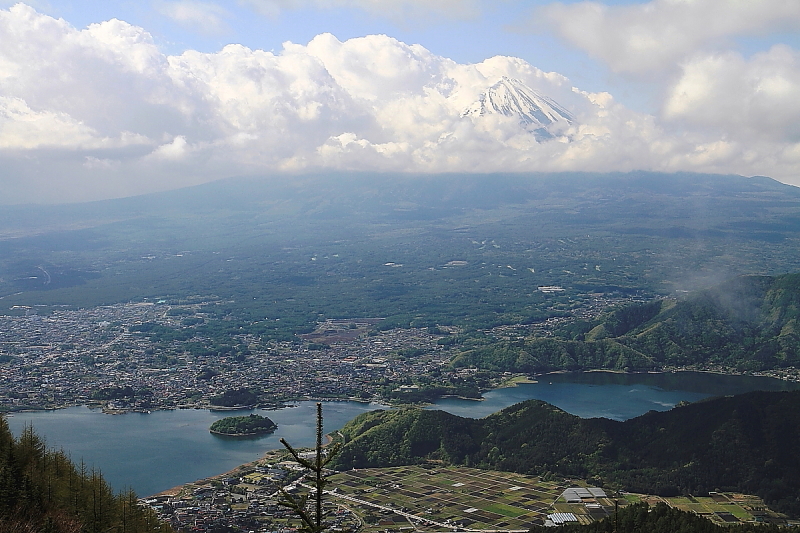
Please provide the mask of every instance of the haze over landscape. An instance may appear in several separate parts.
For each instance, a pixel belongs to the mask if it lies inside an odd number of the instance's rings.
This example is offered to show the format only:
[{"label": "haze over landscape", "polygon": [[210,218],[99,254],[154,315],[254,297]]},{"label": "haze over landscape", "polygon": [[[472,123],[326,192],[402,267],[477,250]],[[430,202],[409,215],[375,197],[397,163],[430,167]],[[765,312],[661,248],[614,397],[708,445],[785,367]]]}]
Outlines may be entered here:
[{"label": "haze over landscape", "polygon": [[[608,0],[604,1],[440,0],[115,0],[0,2],[0,531],[95,532],[297,532],[303,507],[291,494],[320,495],[321,478],[302,474],[304,468],[329,476],[334,487],[310,513],[322,521],[311,532],[377,533],[454,531],[518,533],[560,524],[572,533],[775,533],[800,524],[800,6],[797,0]],[[283,440],[317,449],[308,455],[281,448]],[[320,408],[331,443],[323,459]]]}]

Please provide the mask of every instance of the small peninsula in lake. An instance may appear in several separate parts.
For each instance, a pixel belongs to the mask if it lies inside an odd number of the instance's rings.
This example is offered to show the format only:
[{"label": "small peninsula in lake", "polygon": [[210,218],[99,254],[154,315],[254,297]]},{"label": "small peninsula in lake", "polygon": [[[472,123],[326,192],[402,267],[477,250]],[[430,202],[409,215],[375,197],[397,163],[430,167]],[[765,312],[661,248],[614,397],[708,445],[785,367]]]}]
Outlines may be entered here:
[{"label": "small peninsula in lake", "polygon": [[248,416],[228,417],[215,421],[210,427],[210,432],[213,434],[229,436],[249,436],[270,433],[278,427],[270,418],[255,414],[251,414]]}]

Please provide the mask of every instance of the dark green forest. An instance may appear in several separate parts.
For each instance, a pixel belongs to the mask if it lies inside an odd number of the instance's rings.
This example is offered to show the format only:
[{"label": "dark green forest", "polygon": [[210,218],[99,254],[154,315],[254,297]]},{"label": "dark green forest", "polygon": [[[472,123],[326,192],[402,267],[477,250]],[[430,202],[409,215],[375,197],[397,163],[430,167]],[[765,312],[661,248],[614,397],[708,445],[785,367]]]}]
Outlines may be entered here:
[{"label": "dark green forest", "polygon": [[272,432],[277,426],[270,418],[255,414],[251,414],[248,416],[228,417],[215,421],[210,427],[210,431],[213,433],[238,436],[243,435],[254,435]]},{"label": "dark green forest", "polygon": [[172,530],[168,525],[159,522],[151,510],[138,506],[136,496],[131,490],[115,493],[99,472],[88,468],[82,462],[76,466],[63,451],[50,450],[31,428],[27,428],[17,439],[13,436],[4,417],[0,416],[0,531],[55,533],[107,533],[167,532]]},{"label": "dark green forest", "polygon": [[259,396],[251,390],[244,388],[240,388],[238,389],[227,389],[221,394],[211,397],[209,400],[212,406],[225,407],[236,407],[253,406],[259,402]]},{"label": "dark green forest", "polygon": [[624,422],[601,419],[581,419],[544,402],[531,400],[515,405],[482,419],[466,419],[441,411],[410,409],[367,413],[356,418],[341,429],[347,441],[336,461],[339,468],[388,466],[419,463],[432,459],[454,464],[540,475],[552,474],[587,479],[601,486],[665,495],[689,494],[700,495],[712,491],[736,491],[757,494],[771,506],[794,515],[800,514],[800,391],[794,392],[757,392],[696,402],[664,412],[652,412]]},{"label": "dark green forest", "polygon": [[[620,509],[616,514],[588,525],[566,524],[559,529],[559,533],[778,533],[784,529],[774,525],[762,525],[744,524],[732,526],[725,526],[717,525],[706,519],[693,513],[671,508],[662,502],[652,507],[645,503],[638,503]],[[543,533],[551,529],[542,526],[538,526],[531,529],[531,533]]]},{"label": "dark green forest", "polygon": [[472,366],[493,370],[532,373],[560,370],[609,369],[644,371],[692,365],[716,365],[741,371],[756,371],[800,366],[800,273],[777,276],[748,276],[738,277],[709,289],[694,292],[679,300],[665,299],[627,305],[605,314],[593,321],[577,321],[563,328],[552,338],[532,338],[511,342],[494,343],[463,351],[453,363],[457,366]]}]

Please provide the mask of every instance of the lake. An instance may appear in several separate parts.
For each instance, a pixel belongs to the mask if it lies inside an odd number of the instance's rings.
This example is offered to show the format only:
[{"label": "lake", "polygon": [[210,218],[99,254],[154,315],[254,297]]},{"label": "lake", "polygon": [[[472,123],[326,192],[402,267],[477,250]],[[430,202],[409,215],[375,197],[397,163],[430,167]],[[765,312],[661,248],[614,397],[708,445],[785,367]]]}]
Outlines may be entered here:
[{"label": "lake", "polygon": [[516,403],[530,399],[544,400],[570,413],[584,418],[603,417],[615,420],[626,420],[653,410],[662,411],[670,409],[681,401],[694,402],[708,397],[740,394],[756,390],[800,390],[800,384],[766,377],[727,375],[699,372],[687,372],[640,374],[628,374],[604,372],[550,374],[540,377],[538,383],[523,383],[513,387],[494,390],[483,394],[484,400],[480,401],[445,398],[439,400],[433,408],[441,409],[462,417],[481,418]]},{"label": "lake", "polygon": [[[279,439],[284,438],[295,447],[313,446],[315,442],[316,402],[306,401],[297,403],[296,407],[273,410],[215,412],[204,410],[155,411],[149,414],[134,413],[110,415],[83,407],[75,407],[53,411],[16,413],[8,419],[12,432],[17,436],[26,424],[32,424],[38,434],[46,438],[49,445],[69,452],[76,463],[82,459],[89,465],[100,469],[105,479],[117,490],[130,486],[140,495],[150,495],[184,483],[225,472],[241,464],[255,460],[268,450],[282,448]],[[273,420],[279,426],[274,433],[256,438],[233,438],[209,434],[209,427],[215,421],[224,417],[245,415],[251,412],[256,412]],[[323,402],[324,427],[326,431],[336,430],[360,413],[384,406],[357,402]]]},{"label": "lake", "polygon": [[[84,460],[88,465],[98,468],[117,491],[129,486],[141,495],[149,495],[183,483],[225,472],[241,464],[255,460],[267,450],[280,448],[279,438],[284,438],[295,446],[313,446],[315,435],[315,402],[306,401],[289,408],[258,412],[269,417],[279,425],[273,434],[251,439],[233,439],[211,435],[208,430],[214,421],[224,417],[245,414],[249,411],[220,413],[202,410],[156,411],[150,414],[105,415],[98,410],[76,407],[56,411],[17,413],[7,419],[12,430],[17,436],[26,424],[32,424],[39,435],[45,437],[50,446],[62,448],[70,453],[74,461]],[[479,418],[526,399],[541,399],[580,417],[602,416],[618,420],[632,418],[653,409],[666,411],[681,400],[695,401],[706,397],[741,393],[753,390],[800,390],[800,385],[769,378],[688,372],[657,374],[618,374],[601,372],[544,375],[539,382],[486,392],[484,401],[442,399],[434,406],[460,416]],[[362,412],[385,407],[377,404],[344,401],[323,403],[325,430],[329,432],[339,428]]]}]

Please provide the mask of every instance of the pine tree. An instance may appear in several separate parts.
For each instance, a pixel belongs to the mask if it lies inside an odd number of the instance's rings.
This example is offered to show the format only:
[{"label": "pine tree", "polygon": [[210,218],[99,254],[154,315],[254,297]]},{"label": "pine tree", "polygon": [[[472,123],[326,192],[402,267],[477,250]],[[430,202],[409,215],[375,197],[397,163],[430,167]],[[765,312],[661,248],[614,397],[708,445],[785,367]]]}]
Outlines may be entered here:
[{"label": "pine tree", "polygon": [[[340,449],[340,443],[335,443],[324,449],[322,444],[323,432],[322,403],[316,403],[317,413],[316,436],[315,457],[313,461],[303,458],[283,437],[279,440],[289,452],[297,463],[309,470],[308,474],[304,478],[310,486],[310,492],[296,497],[281,489],[283,499],[278,503],[293,510],[301,519],[303,526],[300,530],[306,533],[320,533],[325,531],[323,506],[324,488],[329,482],[324,471],[327,464],[333,459]],[[309,495],[313,495],[314,507],[313,511],[308,510]]]},{"label": "pine tree", "polygon": [[76,466],[63,451],[48,450],[44,441],[30,427],[26,427],[18,439],[14,438],[4,417],[0,415],[0,532],[41,533],[148,533],[172,531],[169,526],[158,522],[152,510],[138,506],[134,492],[116,496],[98,470],[89,470],[83,460]]}]

